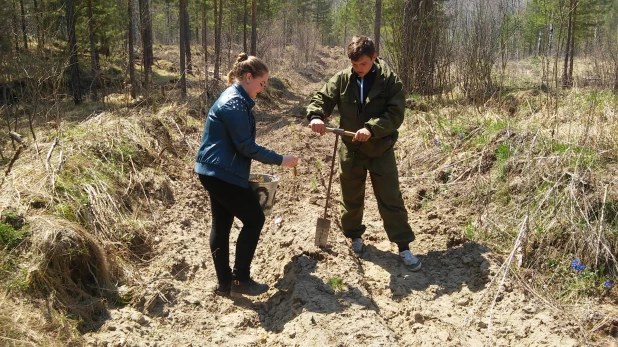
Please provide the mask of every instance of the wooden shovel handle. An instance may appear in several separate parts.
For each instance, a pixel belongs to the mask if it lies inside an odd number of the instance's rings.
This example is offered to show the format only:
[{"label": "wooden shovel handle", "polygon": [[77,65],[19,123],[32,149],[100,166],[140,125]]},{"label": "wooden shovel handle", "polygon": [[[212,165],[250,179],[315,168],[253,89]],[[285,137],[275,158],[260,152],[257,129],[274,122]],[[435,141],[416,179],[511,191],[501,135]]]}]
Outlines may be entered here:
[{"label": "wooden shovel handle", "polygon": [[350,131],[346,131],[340,128],[333,128],[325,127],[325,131],[334,133],[338,135],[353,137],[355,136],[355,133]]},{"label": "wooden shovel handle", "polygon": [[324,219],[327,219],[327,214],[329,203],[330,192],[331,192],[332,179],[334,171],[334,166],[336,159],[337,149],[339,136],[336,136],[335,144],[333,152],[329,178],[329,182],[327,190],[324,213]]}]

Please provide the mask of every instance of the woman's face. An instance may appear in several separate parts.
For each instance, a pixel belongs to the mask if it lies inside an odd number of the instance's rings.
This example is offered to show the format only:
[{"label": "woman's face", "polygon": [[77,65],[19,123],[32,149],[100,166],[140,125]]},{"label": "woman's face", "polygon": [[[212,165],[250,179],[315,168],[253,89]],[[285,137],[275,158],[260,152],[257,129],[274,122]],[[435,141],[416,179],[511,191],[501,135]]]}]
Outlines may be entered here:
[{"label": "woman's face", "polygon": [[257,94],[263,91],[269,77],[269,73],[265,73],[261,76],[254,77],[251,73],[247,73],[244,80],[245,84],[244,86],[246,91],[252,99],[256,98]]}]

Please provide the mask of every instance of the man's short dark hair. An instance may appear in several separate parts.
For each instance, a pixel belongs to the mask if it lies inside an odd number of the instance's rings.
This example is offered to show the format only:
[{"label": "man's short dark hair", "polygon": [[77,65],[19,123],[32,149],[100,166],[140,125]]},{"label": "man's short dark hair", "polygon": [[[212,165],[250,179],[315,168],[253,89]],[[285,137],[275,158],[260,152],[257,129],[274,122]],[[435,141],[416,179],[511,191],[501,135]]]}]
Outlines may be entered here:
[{"label": "man's short dark hair", "polygon": [[372,58],[376,52],[375,46],[373,41],[369,37],[363,36],[354,36],[348,46],[347,52],[348,56],[352,61],[356,61],[360,59],[363,55],[367,55],[368,57]]}]

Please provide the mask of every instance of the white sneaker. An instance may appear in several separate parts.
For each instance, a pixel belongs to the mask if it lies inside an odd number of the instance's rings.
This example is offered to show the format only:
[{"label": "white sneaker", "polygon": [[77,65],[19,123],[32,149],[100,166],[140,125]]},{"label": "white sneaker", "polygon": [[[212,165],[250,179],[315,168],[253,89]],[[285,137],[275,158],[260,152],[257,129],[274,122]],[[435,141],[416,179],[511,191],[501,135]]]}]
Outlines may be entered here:
[{"label": "white sneaker", "polygon": [[421,269],[421,263],[419,259],[412,254],[410,250],[406,250],[399,253],[400,256],[403,260],[405,265],[408,269],[409,270],[414,272],[417,271]]},{"label": "white sneaker", "polygon": [[363,239],[361,238],[354,238],[352,241],[352,251],[353,249],[354,253],[359,254],[362,252],[363,244]]}]

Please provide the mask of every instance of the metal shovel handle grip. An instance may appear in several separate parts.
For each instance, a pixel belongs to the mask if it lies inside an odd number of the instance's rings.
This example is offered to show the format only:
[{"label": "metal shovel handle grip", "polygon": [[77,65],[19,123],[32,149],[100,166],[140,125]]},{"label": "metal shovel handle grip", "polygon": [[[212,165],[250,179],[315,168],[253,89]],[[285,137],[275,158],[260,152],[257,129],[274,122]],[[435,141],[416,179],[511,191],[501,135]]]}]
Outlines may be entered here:
[{"label": "metal shovel handle grip", "polygon": [[325,131],[327,132],[331,132],[338,135],[345,136],[354,137],[355,135],[355,133],[350,131],[346,131],[340,128],[335,128],[325,127]]}]

